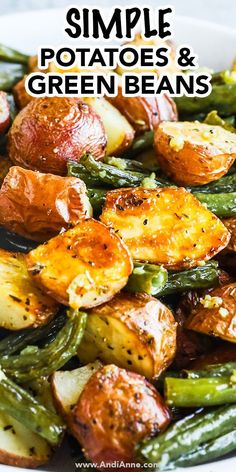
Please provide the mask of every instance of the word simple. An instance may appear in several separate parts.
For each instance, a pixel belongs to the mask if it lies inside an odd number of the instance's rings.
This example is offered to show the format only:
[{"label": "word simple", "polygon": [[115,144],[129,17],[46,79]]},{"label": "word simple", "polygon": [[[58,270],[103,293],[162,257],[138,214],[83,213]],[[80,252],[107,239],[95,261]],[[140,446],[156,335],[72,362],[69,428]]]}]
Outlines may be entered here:
[{"label": "word simple", "polygon": [[171,7],[167,7],[154,10],[148,7],[142,8],[137,7],[127,8],[115,8],[111,9],[108,15],[100,9],[94,8],[83,8],[71,7],[67,12],[66,18],[67,24],[65,31],[71,38],[77,38],[111,39],[115,38],[120,39],[133,39],[135,31],[139,27],[145,38],[160,37],[158,38],[163,39],[171,36],[171,24],[170,15],[173,11]]}]

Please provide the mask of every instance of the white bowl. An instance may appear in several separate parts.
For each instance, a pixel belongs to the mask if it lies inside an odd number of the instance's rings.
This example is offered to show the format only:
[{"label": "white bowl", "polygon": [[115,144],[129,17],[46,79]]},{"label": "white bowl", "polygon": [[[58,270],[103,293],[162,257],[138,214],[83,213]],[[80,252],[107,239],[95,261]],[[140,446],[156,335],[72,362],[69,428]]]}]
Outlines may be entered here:
[{"label": "white bowl", "polygon": [[[63,31],[63,27],[65,23],[65,9],[46,10],[27,12],[17,14],[7,15],[0,17],[0,42],[5,44],[22,50],[23,52],[35,54],[39,45],[55,45],[75,43],[76,44],[75,40],[67,39]],[[235,45],[236,43],[236,30],[227,28],[208,22],[186,17],[177,17],[175,23],[175,35],[174,39],[177,44],[186,43],[192,46],[199,57],[199,64],[218,70],[230,67],[236,55]],[[71,472],[76,470],[75,465],[69,455],[68,448],[64,447],[56,454],[52,462],[48,467],[39,470],[39,472],[51,471],[52,472]],[[236,468],[236,457],[232,457],[208,464],[194,467],[181,469],[184,472],[221,472],[225,468],[229,472],[235,472]],[[0,465],[0,472],[9,471],[20,472],[30,470],[10,467],[4,465]]]}]

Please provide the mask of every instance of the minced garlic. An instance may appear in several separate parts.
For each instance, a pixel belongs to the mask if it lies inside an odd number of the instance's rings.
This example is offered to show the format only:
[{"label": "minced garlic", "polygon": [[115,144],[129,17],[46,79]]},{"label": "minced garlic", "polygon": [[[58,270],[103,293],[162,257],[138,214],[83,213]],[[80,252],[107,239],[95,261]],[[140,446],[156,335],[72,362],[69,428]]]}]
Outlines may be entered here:
[{"label": "minced garlic", "polygon": [[209,308],[209,309],[213,308],[217,308],[221,306],[223,302],[222,298],[220,297],[214,296],[207,295],[206,294],[204,298],[200,298],[200,302],[204,307],[205,308]]},{"label": "minced garlic", "polygon": [[202,267],[206,265],[206,262],[204,261],[200,261],[196,264],[200,267]]},{"label": "minced garlic", "polygon": [[155,177],[156,177],[155,173],[151,173],[149,177],[145,177],[142,181],[141,184],[142,187],[147,188],[156,188],[157,186],[157,185],[155,181]]},{"label": "minced garlic", "polygon": [[170,148],[177,152],[183,149],[185,142],[183,137],[181,136],[171,137],[169,144]]}]

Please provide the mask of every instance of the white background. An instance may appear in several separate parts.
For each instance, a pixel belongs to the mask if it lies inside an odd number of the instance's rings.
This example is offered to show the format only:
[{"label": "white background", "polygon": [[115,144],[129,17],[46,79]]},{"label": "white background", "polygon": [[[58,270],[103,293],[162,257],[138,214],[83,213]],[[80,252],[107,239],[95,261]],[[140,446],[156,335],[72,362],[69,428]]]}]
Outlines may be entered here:
[{"label": "white background", "polygon": [[117,5],[131,5],[144,4],[159,6],[169,3],[175,6],[177,14],[181,15],[190,16],[216,22],[223,25],[236,28],[236,0],[165,0],[145,0],[145,2],[142,0],[114,0],[114,3],[109,0],[0,0],[0,15],[18,11],[58,7],[63,7],[71,4],[84,5],[108,6]]}]

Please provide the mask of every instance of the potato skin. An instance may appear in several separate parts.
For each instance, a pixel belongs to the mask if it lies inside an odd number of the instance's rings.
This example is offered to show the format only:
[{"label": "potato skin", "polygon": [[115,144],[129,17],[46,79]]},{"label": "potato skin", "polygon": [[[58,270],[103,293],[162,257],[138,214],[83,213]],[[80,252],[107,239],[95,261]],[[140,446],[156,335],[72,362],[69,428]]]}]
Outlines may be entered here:
[{"label": "potato skin", "polygon": [[[177,123],[165,122],[160,124],[155,133],[154,140],[154,146],[160,166],[169,177],[179,185],[202,185],[218,179],[227,173],[236,158],[236,136],[233,134],[217,126],[213,126],[194,122],[179,122]],[[175,143],[176,138],[181,139],[181,143]]]},{"label": "potato skin", "polygon": [[134,446],[145,437],[152,436],[166,428],[170,421],[170,413],[160,395],[150,383],[143,377],[137,374],[129,372],[114,365],[110,365],[98,370],[90,379],[86,385],[73,411],[69,426],[74,435],[83,447],[86,457],[94,462],[110,462],[114,461],[135,462]]},{"label": "potato skin", "polygon": [[134,130],[123,114],[120,113],[119,110],[110,103],[103,97],[83,97],[83,101],[89,104],[100,117],[104,126],[105,132],[107,139],[106,155],[110,156],[114,156],[119,155],[125,152],[132,144],[135,135]]},{"label": "potato skin", "polygon": [[82,221],[73,228],[49,240],[46,245],[41,245],[29,252],[26,258],[28,269],[34,280],[40,287],[54,298],[65,305],[69,305],[69,297],[68,290],[75,279],[75,293],[78,298],[75,307],[71,300],[70,305],[74,308],[85,307],[87,308],[96,306],[109,300],[126,285],[129,276],[133,269],[133,263],[128,249],[118,236],[103,224],[93,219],[88,219]]},{"label": "potato skin", "polygon": [[175,103],[169,96],[164,94],[157,97],[126,97],[122,95],[122,89],[120,85],[118,88],[118,95],[114,97],[107,97],[107,100],[113,105],[124,115],[135,130],[137,135],[146,131],[155,129],[162,121],[177,121],[177,109]]},{"label": "potato skin", "polygon": [[236,343],[236,283],[231,283],[212,290],[210,294],[211,297],[219,297],[221,300],[217,307],[211,308],[205,308],[203,304],[199,303],[193,310],[190,317],[186,320],[185,327],[188,329],[196,331],[205,334],[218,337],[230,342]]},{"label": "potato skin", "polygon": [[9,132],[8,139],[8,150],[9,156],[13,163],[28,169],[41,171],[47,173],[65,175],[67,171],[67,161],[71,159],[77,162],[84,153],[89,152],[97,159],[101,159],[105,156],[106,139],[103,125],[99,116],[95,113],[93,109],[83,102],[75,98],[44,97],[32,101],[24,108],[17,115]]},{"label": "potato skin", "polygon": [[231,238],[227,247],[226,247],[224,252],[227,251],[232,252],[236,252],[236,218],[234,217],[230,217],[232,218],[227,218],[222,220],[223,223],[226,227],[230,233],[231,237]]},{"label": "potato skin", "polygon": [[[84,362],[89,362],[86,357],[89,353],[89,344],[92,344],[92,349],[97,348],[96,357],[107,363],[113,363],[121,367],[127,368],[148,378],[154,378],[160,375],[162,371],[168,367],[173,360],[176,349],[176,325],[174,317],[169,309],[157,299],[146,294],[131,294],[124,292],[120,292],[112,300],[89,311],[87,325],[84,337],[79,347],[78,354],[79,358]],[[119,333],[122,337],[121,344],[119,342]],[[113,322],[114,320],[114,326],[112,330]]]},{"label": "potato skin", "polygon": [[86,192],[86,187],[83,181],[77,178],[71,177],[63,177],[50,174],[44,174],[21,168],[17,166],[12,166],[4,180],[3,184],[0,191],[0,224],[12,232],[33,240],[42,242],[49,239],[59,233],[62,228],[67,228],[72,225],[75,226],[78,222],[91,216],[91,207]]},{"label": "potato skin", "polygon": [[7,156],[4,156],[0,155],[0,186],[1,186],[5,178],[8,173],[11,166],[12,166],[12,162],[10,160]]},{"label": "potato skin", "polygon": [[10,124],[10,108],[9,104],[7,100],[7,95],[5,92],[1,91],[0,92],[0,135],[4,133],[5,133]]},{"label": "potato skin", "polygon": [[54,299],[49,297],[35,285],[28,273],[24,254],[10,252],[0,248],[0,297],[1,301],[0,322],[0,327],[13,331],[32,327],[36,328],[49,322],[56,314],[59,308],[58,304]]},{"label": "potato skin", "polygon": [[227,245],[230,235],[220,220],[208,210],[189,192],[182,188],[147,189],[138,187],[136,188],[123,188],[107,192],[102,214],[100,218],[102,222],[116,230],[127,245],[134,260],[142,260],[163,265],[167,268],[178,270],[196,266],[199,261],[210,259]]}]

